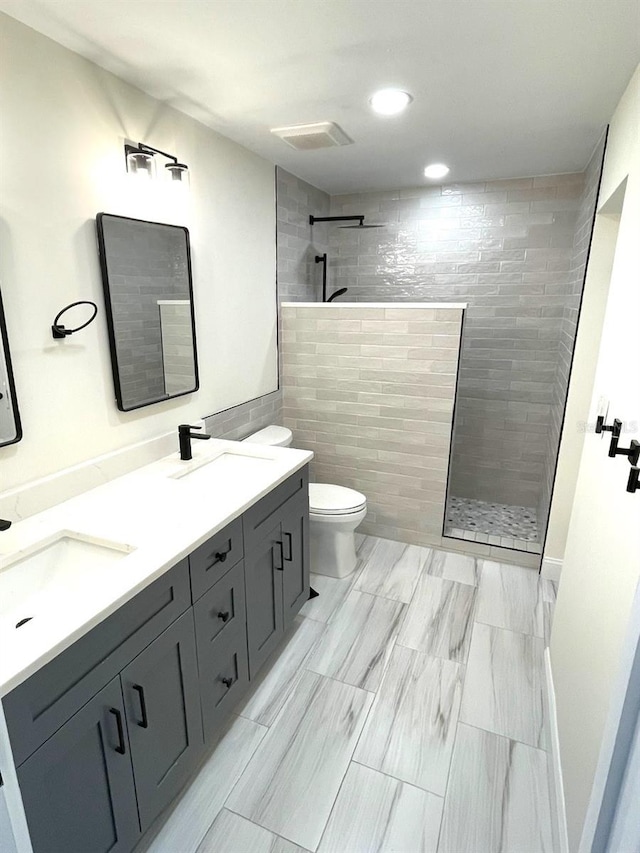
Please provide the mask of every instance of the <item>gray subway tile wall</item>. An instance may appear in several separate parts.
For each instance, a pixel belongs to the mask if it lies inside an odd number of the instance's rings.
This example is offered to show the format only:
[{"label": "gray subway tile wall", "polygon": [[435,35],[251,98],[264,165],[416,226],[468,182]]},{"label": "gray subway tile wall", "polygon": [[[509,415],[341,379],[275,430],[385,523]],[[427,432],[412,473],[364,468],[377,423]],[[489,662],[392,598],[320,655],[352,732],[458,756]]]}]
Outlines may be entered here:
[{"label": "gray subway tile wall", "polygon": [[367,496],[368,512],[360,531],[417,545],[440,544],[441,539],[462,316],[462,309],[353,307],[340,307],[335,303],[330,306],[281,306],[282,342],[283,424],[293,430],[296,446],[315,452],[312,471],[314,479],[355,488]]},{"label": "gray subway tile wall", "polygon": [[279,167],[276,170],[277,188],[277,235],[278,243],[277,262],[278,284],[278,301],[301,301],[312,302],[321,300],[321,267],[315,263],[315,256],[328,251],[327,236],[327,225],[322,223],[310,225],[309,215],[329,216],[330,196]]},{"label": "gray subway tile wall", "polygon": [[573,350],[577,332],[578,318],[595,215],[606,140],[604,133],[593,154],[585,173],[585,182],[576,221],[567,287],[564,300],[551,402],[550,427],[547,433],[547,446],[540,499],[538,505],[538,523],[543,531],[546,527],[550,505],[569,381]]},{"label": "gray subway tile wall", "polygon": [[268,425],[282,423],[282,392],[278,390],[245,403],[211,415],[204,418],[206,432],[216,438],[232,440],[241,440]]},{"label": "gray subway tile wall", "polygon": [[548,436],[564,308],[570,277],[576,220],[583,192],[584,175],[578,174],[409,189],[390,192],[332,196],[331,214],[365,214],[366,221],[385,224],[385,228],[363,231],[330,229],[329,269],[337,287],[349,287],[349,301],[465,301],[470,306],[465,319],[451,474],[451,494],[462,497],[538,508],[547,465]]}]

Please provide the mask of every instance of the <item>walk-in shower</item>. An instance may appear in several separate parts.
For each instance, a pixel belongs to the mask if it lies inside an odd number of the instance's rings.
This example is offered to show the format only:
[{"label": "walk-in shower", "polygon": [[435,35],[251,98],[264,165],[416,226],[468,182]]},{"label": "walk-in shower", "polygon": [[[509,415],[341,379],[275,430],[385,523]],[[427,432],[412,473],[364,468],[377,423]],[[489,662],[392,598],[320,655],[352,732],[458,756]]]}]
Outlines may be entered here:
[{"label": "walk-in shower", "polygon": [[[300,257],[306,262],[326,252],[333,289],[348,288],[348,302],[467,303],[457,376],[432,377],[450,332],[440,328],[430,343],[436,352],[432,363],[418,359],[425,328],[393,332],[394,357],[416,359],[409,386],[397,390],[381,376],[369,378],[371,400],[379,398],[381,416],[362,425],[371,432],[391,429],[397,417],[406,421],[407,450],[392,449],[396,457],[383,460],[392,475],[394,463],[416,443],[428,446],[451,440],[446,505],[442,507],[442,536],[534,554],[541,553],[550,506],[604,147],[604,137],[584,173],[324,196],[289,176],[281,200],[292,199],[288,214],[300,233]],[[287,295],[295,301],[317,301],[318,285],[306,265],[296,267],[308,276],[294,278],[294,267],[285,266]],[[434,413],[428,434],[415,429],[415,417],[396,400],[411,391],[415,411],[424,408]],[[308,222],[345,225],[314,233],[313,253],[304,255]],[[363,347],[377,330],[372,322],[362,319]],[[380,369],[393,376],[393,362],[388,354]],[[455,392],[455,416],[446,413],[446,403]],[[393,489],[408,488],[399,475]],[[366,220],[385,226],[368,230]],[[429,480],[422,484],[428,504]],[[327,216],[308,215],[314,208]],[[302,208],[305,197],[315,205]],[[369,467],[368,457],[363,454],[362,466]]]}]

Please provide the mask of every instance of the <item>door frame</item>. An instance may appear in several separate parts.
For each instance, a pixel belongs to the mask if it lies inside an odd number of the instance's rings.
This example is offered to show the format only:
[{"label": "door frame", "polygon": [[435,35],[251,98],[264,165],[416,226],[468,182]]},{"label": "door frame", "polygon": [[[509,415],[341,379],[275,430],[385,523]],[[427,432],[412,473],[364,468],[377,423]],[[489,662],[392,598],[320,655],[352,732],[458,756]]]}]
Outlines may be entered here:
[{"label": "door frame", "polygon": [[[637,785],[640,797],[640,767],[637,762],[628,762],[636,731],[640,723],[640,582],[636,589],[621,655],[619,671],[613,689],[606,723],[601,744],[599,758],[584,825],[579,849],[580,853],[605,853],[615,822],[623,784]],[[635,821],[636,843],[634,849],[640,849],[640,823]]]}]

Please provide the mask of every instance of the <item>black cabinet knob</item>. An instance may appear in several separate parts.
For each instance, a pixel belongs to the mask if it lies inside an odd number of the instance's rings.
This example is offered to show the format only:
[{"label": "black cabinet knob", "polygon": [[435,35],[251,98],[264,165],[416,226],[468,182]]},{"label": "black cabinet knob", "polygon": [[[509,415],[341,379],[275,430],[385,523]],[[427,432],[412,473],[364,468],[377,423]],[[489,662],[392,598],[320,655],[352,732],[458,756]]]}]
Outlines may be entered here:
[{"label": "black cabinet knob", "polygon": [[228,552],[218,552],[215,554],[215,558],[216,562],[225,562],[228,554]]},{"label": "black cabinet knob", "polygon": [[221,682],[229,689],[234,682],[235,681],[231,678],[221,678]]},{"label": "black cabinet knob", "polygon": [[226,623],[230,617],[230,613],[227,611],[219,611],[217,615],[219,619]]}]

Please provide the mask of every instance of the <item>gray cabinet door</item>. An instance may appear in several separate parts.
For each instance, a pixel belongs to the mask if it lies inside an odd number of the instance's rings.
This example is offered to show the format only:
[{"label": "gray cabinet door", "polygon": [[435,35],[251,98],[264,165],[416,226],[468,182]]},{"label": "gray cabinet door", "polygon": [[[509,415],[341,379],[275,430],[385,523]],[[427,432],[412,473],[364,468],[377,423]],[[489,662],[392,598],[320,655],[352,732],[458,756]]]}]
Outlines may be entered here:
[{"label": "gray cabinet door", "polygon": [[201,758],[204,750],[194,632],[193,613],[191,608],[162,634],[121,673],[141,827],[144,831],[180,790]]},{"label": "gray cabinet door", "polygon": [[282,532],[284,567],[283,578],[283,602],[284,628],[287,629],[300,609],[309,598],[309,524],[308,495],[291,498],[282,509]]},{"label": "gray cabinet door", "polygon": [[282,590],[284,565],[281,526],[279,516],[276,522],[262,533],[262,536],[245,549],[246,604],[247,614],[247,632],[250,679],[254,678],[262,665],[276,647],[284,632]]},{"label": "gray cabinet door", "polygon": [[117,676],[68,721],[25,762],[18,768],[17,772],[34,853],[129,853],[140,834],[133,777],[120,683]]}]

